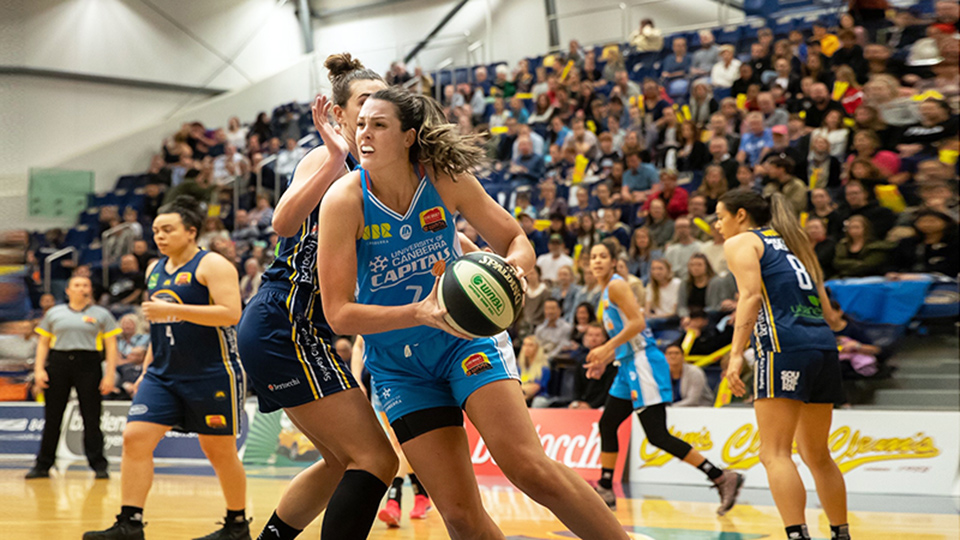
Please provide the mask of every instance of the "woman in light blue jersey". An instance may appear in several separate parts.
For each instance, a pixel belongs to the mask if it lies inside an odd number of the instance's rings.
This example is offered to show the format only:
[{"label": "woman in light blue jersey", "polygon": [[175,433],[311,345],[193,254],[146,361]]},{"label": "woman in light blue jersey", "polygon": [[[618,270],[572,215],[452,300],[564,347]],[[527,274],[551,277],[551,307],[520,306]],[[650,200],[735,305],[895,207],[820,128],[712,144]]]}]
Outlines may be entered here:
[{"label": "woman in light blue jersey", "polygon": [[603,288],[599,309],[603,325],[610,339],[602,345],[591,350],[587,357],[587,377],[600,378],[608,365],[615,360],[619,362],[618,372],[610,390],[599,425],[601,437],[601,476],[596,490],[611,509],[617,507],[612,482],[619,451],[617,431],[622,423],[635,411],[650,443],[679,459],[701,470],[717,487],[721,501],[718,514],[723,515],[733,507],[743,482],[743,475],[717,468],[689,444],[668,432],[666,420],[666,405],[674,401],[669,366],[663,353],[658,349],[631,288],[626,281],[614,272],[622,245],[614,239],[607,239],[590,250],[590,270]]},{"label": "woman in light blue jersey", "polygon": [[523,400],[509,337],[504,333],[490,338],[468,339],[449,326],[437,301],[437,280],[431,272],[436,264],[453,262],[461,253],[453,219],[459,213],[521,274],[531,271],[535,261],[532,247],[516,221],[486,193],[470,171],[483,161],[483,150],[477,138],[458,134],[456,126],[447,123],[436,101],[392,88],[377,92],[366,101],[357,120],[357,143],[363,168],[336,182],[320,206],[319,252],[338,255],[318,259],[324,311],[332,328],[339,334],[363,334],[366,344],[366,365],[375,383],[375,391],[407,457],[433,499],[452,538],[505,538],[484,510],[472,469],[462,410],[467,413],[506,476],[524,492],[553,511],[578,536],[585,539],[627,539],[626,533],[593,490],[574,471],[546,457]]},{"label": "woman in light blue jersey", "polygon": [[832,309],[824,287],[823,273],[811,243],[782,195],[776,193],[769,200],[749,190],[734,190],[723,195],[718,203],[716,226],[725,239],[724,249],[729,268],[736,279],[739,295],[732,346],[726,377],[734,394],[740,397],[747,391],[739,377],[745,348],[753,333],[756,358],[754,366],[754,406],[761,440],[760,459],[766,469],[771,492],[790,539],[810,539],[805,523],[806,490],[792,458],[794,441],[801,457],[815,479],[818,496],[830,523],[833,540],[849,540],[845,484],[843,476],[832,457],[828,446],[833,406],[843,399],[838,351],[831,326],[839,326],[839,317]]}]

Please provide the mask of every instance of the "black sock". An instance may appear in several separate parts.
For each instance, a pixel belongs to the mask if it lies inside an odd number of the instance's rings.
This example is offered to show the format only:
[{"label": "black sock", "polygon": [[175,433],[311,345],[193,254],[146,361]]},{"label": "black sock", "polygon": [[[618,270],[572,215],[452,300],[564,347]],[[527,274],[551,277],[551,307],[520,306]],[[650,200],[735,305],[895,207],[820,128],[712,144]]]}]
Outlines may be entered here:
[{"label": "black sock", "polygon": [[723,474],[723,470],[715,467],[709,460],[705,459],[697,468],[706,474],[711,481],[715,481],[720,478]]},{"label": "black sock", "polygon": [[275,511],[256,540],[292,540],[296,538],[302,530],[293,527],[280,520]]},{"label": "black sock", "polygon": [[426,497],[430,497],[427,492],[415,474],[413,473],[408,475],[410,479],[412,484],[412,488],[415,495],[421,495]]},{"label": "black sock", "polygon": [[831,540],[850,540],[849,528],[848,524],[844,524],[835,526],[831,525]]},{"label": "black sock", "polygon": [[602,468],[601,478],[598,483],[599,486],[606,489],[612,489],[612,481],[614,473],[614,469]]},{"label": "black sock", "polygon": [[143,507],[126,506],[122,506],[120,515],[118,519],[123,521],[127,521],[139,523],[143,523]]},{"label": "black sock", "polygon": [[804,524],[799,525],[789,526],[785,528],[788,540],[810,540],[810,537],[807,528],[808,527]]},{"label": "black sock", "polygon": [[244,522],[246,520],[245,513],[245,509],[237,510],[231,510],[227,509],[227,512],[225,521],[227,524]]},{"label": "black sock", "polygon": [[387,496],[389,500],[395,500],[399,506],[401,504],[402,492],[402,487],[404,483],[404,479],[401,477],[396,477],[393,481],[391,487],[389,488]]},{"label": "black sock", "polygon": [[322,525],[321,540],[365,540],[368,536],[379,508],[380,502],[388,486],[374,475],[364,470],[347,470],[328,504]]}]

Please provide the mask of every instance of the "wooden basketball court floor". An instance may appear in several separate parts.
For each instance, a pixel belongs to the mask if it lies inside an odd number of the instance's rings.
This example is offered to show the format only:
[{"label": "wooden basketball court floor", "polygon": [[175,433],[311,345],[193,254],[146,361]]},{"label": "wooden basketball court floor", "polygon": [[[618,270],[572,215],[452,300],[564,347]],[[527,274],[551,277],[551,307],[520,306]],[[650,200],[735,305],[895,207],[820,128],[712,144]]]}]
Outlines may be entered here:
[{"label": "wooden basketball court floor", "polygon": [[[49,479],[23,480],[23,476],[31,462],[0,462],[0,538],[6,540],[23,539],[80,540],[83,531],[111,526],[120,504],[119,469],[113,466],[111,480],[94,481],[92,472],[79,463],[63,468]],[[785,538],[768,490],[743,490],[739,505],[723,518],[715,516],[716,492],[707,488],[660,485],[624,485],[616,514],[631,538],[639,540],[750,540]],[[210,468],[158,465],[145,513],[147,540],[189,539],[212,532],[224,511],[220,487]],[[850,495],[850,523],[854,539],[895,539],[954,540],[960,538],[960,502],[956,498]],[[510,540],[575,538],[548,512],[500,478],[479,479],[485,507]],[[248,469],[248,514],[254,517],[252,532],[254,539],[271,514],[294,469]],[[426,519],[412,522],[405,516],[413,497],[408,484],[405,490],[403,527],[389,530],[378,521],[368,538],[377,540],[448,539],[439,514],[432,510]],[[813,538],[829,539],[829,525],[819,508],[815,493],[808,494],[808,523]],[[319,540],[319,519],[299,537]]]}]

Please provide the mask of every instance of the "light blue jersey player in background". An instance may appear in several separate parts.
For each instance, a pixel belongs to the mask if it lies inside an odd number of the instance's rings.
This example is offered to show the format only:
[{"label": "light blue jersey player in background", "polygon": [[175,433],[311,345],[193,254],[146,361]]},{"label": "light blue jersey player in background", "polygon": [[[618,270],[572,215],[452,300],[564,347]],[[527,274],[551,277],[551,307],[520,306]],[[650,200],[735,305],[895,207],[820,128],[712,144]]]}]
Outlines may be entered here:
[{"label": "light blue jersey player in background", "polygon": [[666,421],[666,405],[673,401],[671,377],[669,366],[663,354],[657,347],[653,336],[646,323],[632,290],[623,278],[614,272],[621,248],[616,239],[608,239],[590,249],[590,269],[599,284],[604,287],[599,308],[603,326],[610,338],[606,343],[590,351],[587,357],[587,376],[597,378],[601,376],[609,363],[615,360],[619,362],[617,375],[610,389],[599,426],[601,437],[601,476],[596,489],[609,507],[616,508],[616,497],[613,490],[613,476],[619,451],[618,428],[635,410],[649,443],[701,470],[717,486],[721,501],[718,514],[723,515],[733,507],[743,482],[742,474],[718,469],[689,444],[669,433]]},{"label": "light blue jersey player in background", "polygon": [[472,340],[460,335],[444,321],[436,296],[437,282],[431,272],[436,261],[452,262],[460,253],[453,218],[459,213],[522,275],[534,266],[534,250],[516,221],[486,193],[469,171],[481,163],[484,153],[477,139],[459,135],[456,126],[448,124],[439,105],[433,99],[392,88],[372,94],[358,116],[356,141],[363,169],[349,174],[334,185],[320,206],[319,252],[338,255],[318,259],[324,311],[336,334],[364,334],[367,346],[367,363],[386,413],[408,459],[432,497],[452,538],[505,538],[485,512],[472,468],[462,414],[464,409],[506,476],[530,497],[551,509],[577,536],[590,540],[624,540],[628,537],[602,501],[578,475],[545,455],[527,410],[519,385],[510,344],[505,336]]}]

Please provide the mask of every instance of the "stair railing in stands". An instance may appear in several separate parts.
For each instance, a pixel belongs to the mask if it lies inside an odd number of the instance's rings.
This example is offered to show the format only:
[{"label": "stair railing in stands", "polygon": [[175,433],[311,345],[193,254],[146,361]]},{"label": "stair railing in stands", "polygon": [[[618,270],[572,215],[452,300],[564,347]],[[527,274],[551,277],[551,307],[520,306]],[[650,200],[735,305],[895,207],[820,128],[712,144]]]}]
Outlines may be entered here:
[{"label": "stair railing in stands", "polygon": [[[109,252],[106,248],[107,244],[107,239],[133,227],[134,223],[122,223],[103,232],[101,236],[102,264],[102,277],[104,286],[107,286],[109,282],[109,265],[113,262],[109,256]],[[127,249],[132,251],[132,239],[128,244]]]},{"label": "stair railing in stands", "polygon": [[44,258],[44,279],[43,284],[44,292],[48,294],[51,292],[51,268],[52,262],[68,255],[72,255],[72,259],[75,264],[77,262],[79,253],[75,247],[67,247],[57,251],[50,255]]}]

